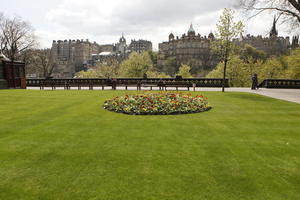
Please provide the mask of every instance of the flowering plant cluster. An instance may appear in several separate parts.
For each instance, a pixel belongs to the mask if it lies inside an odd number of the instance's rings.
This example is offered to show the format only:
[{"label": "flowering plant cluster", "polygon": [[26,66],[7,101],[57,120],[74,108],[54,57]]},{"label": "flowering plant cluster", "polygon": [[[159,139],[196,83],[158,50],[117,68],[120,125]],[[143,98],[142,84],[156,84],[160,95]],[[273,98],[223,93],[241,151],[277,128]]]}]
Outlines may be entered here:
[{"label": "flowering plant cluster", "polygon": [[157,115],[178,114],[195,113],[209,110],[211,107],[208,103],[207,98],[201,95],[194,96],[190,94],[186,93],[169,93],[161,92],[159,93],[150,93],[131,95],[119,96],[109,100],[105,101],[103,107],[108,110],[120,113],[130,114],[137,115]]}]

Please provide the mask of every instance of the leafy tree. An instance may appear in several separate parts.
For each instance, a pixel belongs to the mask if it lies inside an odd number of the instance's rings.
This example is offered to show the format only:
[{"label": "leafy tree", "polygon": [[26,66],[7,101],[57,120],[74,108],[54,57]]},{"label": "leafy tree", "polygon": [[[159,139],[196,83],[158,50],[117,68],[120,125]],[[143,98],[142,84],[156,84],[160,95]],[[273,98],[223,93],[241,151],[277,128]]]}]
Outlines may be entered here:
[{"label": "leafy tree", "polygon": [[291,52],[291,55],[287,57],[287,61],[289,66],[286,75],[287,73],[287,77],[293,79],[300,79],[300,47]]},{"label": "leafy tree", "polygon": [[115,63],[107,64],[100,64],[98,65],[94,68],[89,69],[88,71],[81,71],[75,74],[75,77],[80,78],[113,78],[118,77],[118,69],[119,67],[117,62],[113,62]]},{"label": "leafy tree", "polygon": [[265,52],[261,50],[257,50],[257,49],[248,44],[246,44],[242,50],[241,54],[241,58],[246,62],[250,63],[251,62],[256,62],[260,60],[265,61],[266,61],[267,57]]},{"label": "leafy tree", "polygon": [[[279,57],[272,57],[266,60],[267,61],[259,59],[254,62],[253,58],[245,60],[240,55],[236,55],[232,57],[232,58],[228,63],[228,67],[227,76],[229,79],[231,86],[242,87],[246,87],[250,86],[251,82],[251,76],[254,72],[258,74],[259,81],[260,80],[272,78],[300,79],[300,47],[291,51],[290,55],[283,56]],[[222,78],[223,67],[224,67],[223,63],[219,63],[217,67],[206,76],[209,78]]]},{"label": "leafy tree", "polygon": [[185,64],[182,64],[179,69],[178,74],[179,75],[180,75],[184,78],[191,78],[193,77],[190,72],[191,68],[191,67]]},{"label": "leafy tree", "polygon": [[268,11],[272,13],[277,14],[278,17],[276,21],[277,21],[279,17],[282,18],[282,22],[288,25],[291,29],[292,30],[300,27],[300,1],[298,0],[240,0],[239,6],[250,13],[251,17],[256,16],[263,12],[267,12]]},{"label": "leafy tree", "polygon": [[153,71],[148,71],[147,73],[147,77],[150,78],[170,78],[170,76],[163,72]]},{"label": "leafy tree", "polygon": [[273,57],[267,60],[267,61],[260,69],[257,74],[258,74],[261,79],[261,80],[271,78],[287,78],[285,74],[286,69],[288,68],[286,60],[286,57],[282,56],[283,57]]},{"label": "leafy tree", "polygon": [[102,75],[103,74],[97,73],[99,72],[95,69],[90,69],[87,71],[82,71],[78,72],[75,74],[75,78],[103,78]]},{"label": "leafy tree", "polygon": [[256,66],[257,62],[261,63],[266,61],[267,59],[267,57],[264,51],[258,50],[250,45],[246,44],[243,49],[234,53],[237,55],[241,54],[240,55],[241,59],[247,64],[248,68],[247,69],[247,73],[249,70],[250,76],[257,72]]},{"label": "leafy tree", "polygon": [[163,72],[164,72],[171,76],[174,76],[178,69],[176,65],[176,58],[174,57],[169,57],[165,62],[164,66],[163,67]]},{"label": "leafy tree", "polygon": [[[230,59],[228,63],[227,76],[229,80],[230,86],[235,86],[242,87],[249,86],[250,84],[250,80],[251,74],[249,69],[249,64],[244,62],[240,57],[239,55],[235,55]],[[223,76],[224,69],[224,65],[221,61],[221,63],[219,63],[217,67],[206,76],[209,78],[222,78]]]},{"label": "leafy tree", "polygon": [[[189,66],[190,68],[190,73],[194,75],[201,74],[201,71],[203,74],[203,67],[202,69],[199,63],[199,58],[198,60],[194,58],[190,59],[189,60],[187,63],[183,63]],[[179,68],[183,65],[181,63],[181,66]]]},{"label": "leafy tree", "polygon": [[234,19],[234,11],[230,9],[225,8],[221,16],[217,25],[217,31],[216,35],[217,39],[218,40],[212,41],[212,48],[220,57],[220,59],[224,65],[223,72],[223,79],[222,92],[226,91],[225,90],[225,83],[227,64],[231,57],[234,51],[235,47],[235,46],[232,41],[232,40],[243,32],[244,25],[241,21],[235,22]]},{"label": "leafy tree", "polygon": [[121,63],[120,70],[120,75],[123,77],[132,77],[130,78],[139,77],[143,77],[144,73],[146,73],[153,70],[153,64],[150,56],[148,52],[143,52],[145,53],[140,54],[136,52],[132,52],[129,56],[129,58]]},{"label": "leafy tree", "polygon": [[157,67],[158,55],[158,53],[154,51],[150,50],[147,51],[152,61],[154,67]]}]

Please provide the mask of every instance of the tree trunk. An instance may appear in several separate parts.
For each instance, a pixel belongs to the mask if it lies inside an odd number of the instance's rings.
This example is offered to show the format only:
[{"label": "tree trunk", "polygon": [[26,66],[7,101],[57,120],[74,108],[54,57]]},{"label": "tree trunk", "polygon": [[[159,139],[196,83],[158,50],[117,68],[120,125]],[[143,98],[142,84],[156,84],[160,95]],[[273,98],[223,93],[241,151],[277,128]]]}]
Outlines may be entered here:
[{"label": "tree trunk", "polygon": [[225,87],[226,73],[227,64],[228,60],[226,59],[225,58],[224,65],[223,77],[222,88],[222,92],[225,92]]}]

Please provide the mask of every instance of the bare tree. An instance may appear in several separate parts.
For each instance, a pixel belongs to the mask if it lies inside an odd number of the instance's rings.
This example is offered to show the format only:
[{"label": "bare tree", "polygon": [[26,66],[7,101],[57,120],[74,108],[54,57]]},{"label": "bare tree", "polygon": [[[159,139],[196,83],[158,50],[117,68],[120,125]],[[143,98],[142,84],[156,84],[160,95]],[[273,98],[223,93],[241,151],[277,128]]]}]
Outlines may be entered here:
[{"label": "bare tree", "polygon": [[[3,50],[5,46],[5,42],[3,34],[1,32],[3,31],[0,31],[0,53],[2,53],[2,49]],[[0,25],[4,23],[4,17],[3,13],[0,13]]]},{"label": "bare tree", "polygon": [[250,13],[251,17],[254,17],[260,14],[260,13],[268,11],[273,13],[277,15],[277,17],[276,21],[280,18],[282,22],[286,24],[290,27],[290,31],[300,27],[300,0],[239,0],[239,6]]},{"label": "bare tree", "polygon": [[57,66],[53,59],[53,57],[50,49],[40,49],[42,50],[38,50],[37,57],[37,63],[38,61],[42,69],[44,77],[48,77],[52,75],[54,68]]},{"label": "bare tree", "polygon": [[28,22],[24,21],[19,17],[8,18],[6,17],[2,14],[0,14],[0,46],[1,50],[9,59],[13,61],[16,60],[18,55],[22,52],[33,47],[36,43],[36,39],[34,33],[34,31],[32,27]]},{"label": "bare tree", "polygon": [[22,58],[24,61],[26,65],[26,70],[27,74],[38,74],[43,76],[44,77],[48,77],[52,75],[54,70],[57,66],[56,62],[54,60],[50,49],[29,49],[31,50],[27,50],[22,53]]}]

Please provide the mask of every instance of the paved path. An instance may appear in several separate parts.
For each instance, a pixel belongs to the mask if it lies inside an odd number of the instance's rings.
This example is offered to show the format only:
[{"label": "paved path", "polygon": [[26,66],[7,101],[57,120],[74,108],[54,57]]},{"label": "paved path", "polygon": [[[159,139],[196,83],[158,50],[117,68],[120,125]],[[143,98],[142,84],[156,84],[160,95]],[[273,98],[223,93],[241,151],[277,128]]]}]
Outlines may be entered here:
[{"label": "paved path", "polygon": [[[249,88],[226,88],[225,91],[244,92],[246,92],[258,94],[274,98],[284,100],[293,102],[298,103],[300,104],[300,89],[273,89],[261,88],[257,90],[252,90]],[[200,89],[196,91],[221,91],[221,88],[200,88]]]},{"label": "paved path", "polygon": [[[246,92],[258,94],[270,97],[279,99],[293,102],[298,103],[300,104],[300,89],[271,89],[261,88],[257,90],[252,90],[249,88],[226,88],[225,91],[234,92]],[[221,91],[221,88],[197,88],[196,91]],[[128,90],[136,90],[136,87],[128,87]],[[39,89],[39,87],[29,87],[26,89]],[[125,88],[123,87],[119,87],[116,89],[125,90]],[[105,90],[109,90],[112,88],[110,87],[106,87]],[[100,90],[101,88],[94,87],[95,90]],[[169,88],[168,86],[168,90],[175,90],[175,88]],[[146,90],[150,88],[142,88],[142,90]],[[62,90],[64,88],[57,88],[58,90]],[[154,88],[152,89],[156,90],[159,88]],[[71,89],[78,89],[75,87]],[[84,89],[89,89],[87,88],[81,88]],[[47,88],[50,89],[52,88]]]}]

